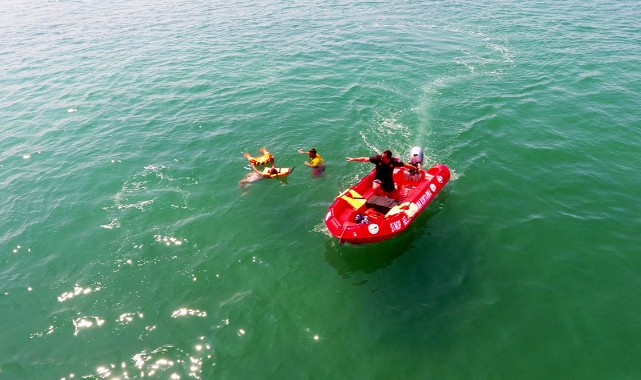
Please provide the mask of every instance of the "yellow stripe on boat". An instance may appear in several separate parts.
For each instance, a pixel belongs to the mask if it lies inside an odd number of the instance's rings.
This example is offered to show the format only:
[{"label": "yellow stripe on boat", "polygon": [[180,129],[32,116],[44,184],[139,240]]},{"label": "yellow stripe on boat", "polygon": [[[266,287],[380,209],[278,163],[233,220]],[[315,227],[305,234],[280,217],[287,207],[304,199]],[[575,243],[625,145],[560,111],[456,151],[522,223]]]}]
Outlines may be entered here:
[{"label": "yellow stripe on boat", "polygon": [[[340,196],[340,198],[348,202],[353,208],[357,210],[363,206],[366,202],[366,199],[360,194],[354,190],[350,189],[344,193]],[[350,196],[347,195],[349,194]]]}]

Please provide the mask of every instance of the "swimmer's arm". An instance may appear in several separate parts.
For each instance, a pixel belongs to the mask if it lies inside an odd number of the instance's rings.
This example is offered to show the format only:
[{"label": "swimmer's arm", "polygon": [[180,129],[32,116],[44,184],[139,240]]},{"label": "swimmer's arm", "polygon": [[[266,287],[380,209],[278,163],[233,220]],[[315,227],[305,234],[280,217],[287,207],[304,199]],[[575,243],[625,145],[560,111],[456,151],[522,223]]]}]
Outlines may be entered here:
[{"label": "swimmer's arm", "polygon": [[418,170],[419,168],[420,167],[411,164],[405,163],[403,163],[403,166],[408,169],[413,170]]}]

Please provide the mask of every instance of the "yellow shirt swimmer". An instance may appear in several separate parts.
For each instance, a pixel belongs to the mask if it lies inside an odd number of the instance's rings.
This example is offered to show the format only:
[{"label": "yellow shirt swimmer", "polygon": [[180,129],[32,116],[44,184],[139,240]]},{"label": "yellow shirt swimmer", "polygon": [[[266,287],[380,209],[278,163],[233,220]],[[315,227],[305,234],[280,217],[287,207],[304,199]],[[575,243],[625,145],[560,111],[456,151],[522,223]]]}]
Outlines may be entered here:
[{"label": "yellow shirt swimmer", "polygon": [[299,149],[298,152],[302,154],[307,154],[311,160],[309,162],[305,162],[305,166],[306,165],[314,169],[312,174],[316,175],[321,174],[325,167],[325,164],[323,158],[317,152],[315,148],[311,148],[310,150],[306,152]]},{"label": "yellow shirt swimmer", "polygon": [[316,154],[315,157],[310,157],[310,163],[309,163],[311,167],[316,168],[324,164],[323,158],[320,155]]}]

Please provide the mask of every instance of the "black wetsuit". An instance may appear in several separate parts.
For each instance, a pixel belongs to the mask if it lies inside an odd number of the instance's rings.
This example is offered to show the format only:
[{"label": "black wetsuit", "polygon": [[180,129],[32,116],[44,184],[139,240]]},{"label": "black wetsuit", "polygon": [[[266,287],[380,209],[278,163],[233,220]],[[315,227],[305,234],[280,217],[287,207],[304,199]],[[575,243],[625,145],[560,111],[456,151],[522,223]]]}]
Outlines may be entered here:
[{"label": "black wetsuit", "polygon": [[384,191],[389,192],[393,191],[394,189],[393,173],[394,167],[399,167],[404,166],[404,163],[397,158],[391,158],[389,162],[386,165],[382,160],[381,155],[377,155],[369,158],[370,162],[376,165],[376,169],[375,178],[382,182],[382,187]]}]

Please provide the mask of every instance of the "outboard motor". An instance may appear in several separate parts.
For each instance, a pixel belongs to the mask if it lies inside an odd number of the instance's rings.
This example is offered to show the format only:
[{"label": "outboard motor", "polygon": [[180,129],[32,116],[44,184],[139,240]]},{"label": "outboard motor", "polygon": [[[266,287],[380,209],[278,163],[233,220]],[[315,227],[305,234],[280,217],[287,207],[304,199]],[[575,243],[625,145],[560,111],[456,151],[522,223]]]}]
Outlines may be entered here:
[{"label": "outboard motor", "polygon": [[413,165],[417,166],[419,170],[422,168],[422,164],[424,157],[422,148],[419,146],[415,146],[411,148],[409,162]]},{"label": "outboard motor", "polygon": [[416,166],[419,170],[406,170],[405,172],[406,180],[411,181],[420,181],[422,177],[422,164],[424,157],[422,147],[416,146],[411,148],[410,153],[409,159],[409,163]]}]

